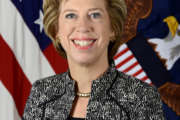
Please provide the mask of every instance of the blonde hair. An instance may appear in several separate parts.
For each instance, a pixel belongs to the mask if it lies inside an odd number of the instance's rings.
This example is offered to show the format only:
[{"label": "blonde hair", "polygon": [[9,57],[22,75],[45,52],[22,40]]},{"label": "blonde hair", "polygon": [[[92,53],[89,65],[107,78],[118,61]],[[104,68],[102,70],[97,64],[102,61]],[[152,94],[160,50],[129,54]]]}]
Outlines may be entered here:
[{"label": "blonde hair", "polygon": [[[121,37],[125,20],[127,13],[127,8],[124,0],[105,0],[107,4],[106,3],[106,8],[110,18],[111,26],[115,34],[114,38],[111,41],[108,48],[108,60],[111,61],[116,53],[119,46],[125,42],[121,39]],[[65,51],[64,51],[62,47],[58,41],[56,37],[56,35],[58,31],[58,24],[59,12],[60,12],[59,8],[62,2],[62,0],[44,0],[43,4],[44,18],[43,20],[45,33],[51,38],[54,45],[57,51],[64,57],[66,57]]]}]

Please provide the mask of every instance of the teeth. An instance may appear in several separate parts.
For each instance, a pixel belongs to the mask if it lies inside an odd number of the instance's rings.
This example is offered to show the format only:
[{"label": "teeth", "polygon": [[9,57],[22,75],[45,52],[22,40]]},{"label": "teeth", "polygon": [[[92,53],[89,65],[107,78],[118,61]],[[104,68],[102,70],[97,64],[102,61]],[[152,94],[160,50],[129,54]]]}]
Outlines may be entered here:
[{"label": "teeth", "polygon": [[74,43],[80,46],[87,46],[91,44],[94,40],[74,40]]}]

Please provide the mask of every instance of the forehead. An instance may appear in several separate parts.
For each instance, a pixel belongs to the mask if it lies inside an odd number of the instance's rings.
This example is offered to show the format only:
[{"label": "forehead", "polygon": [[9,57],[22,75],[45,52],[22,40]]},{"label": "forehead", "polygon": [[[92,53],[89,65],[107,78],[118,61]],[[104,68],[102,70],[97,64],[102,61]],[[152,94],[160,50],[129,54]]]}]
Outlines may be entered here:
[{"label": "forehead", "polygon": [[61,3],[61,7],[60,5],[61,10],[68,8],[73,9],[80,9],[83,10],[81,9],[96,8],[100,8],[105,9],[105,0],[62,0]]}]

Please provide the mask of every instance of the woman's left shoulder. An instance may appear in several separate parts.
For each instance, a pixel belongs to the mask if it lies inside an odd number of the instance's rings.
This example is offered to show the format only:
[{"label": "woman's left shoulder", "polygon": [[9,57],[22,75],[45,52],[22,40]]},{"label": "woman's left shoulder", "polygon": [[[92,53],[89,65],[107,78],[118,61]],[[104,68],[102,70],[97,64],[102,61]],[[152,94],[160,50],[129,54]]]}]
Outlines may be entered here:
[{"label": "woman's left shoulder", "polygon": [[118,72],[116,79],[112,87],[110,94],[114,99],[115,100],[127,110],[131,115],[130,117],[134,119],[142,119],[153,120],[164,120],[164,116],[162,106],[162,102],[160,98],[160,95],[156,87],[152,85],[150,85],[138,79],[131,76],[125,74],[121,72]]},{"label": "woman's left shoulder", "polygon": [[156,87],[147,83],[145,83],[145,82],[134,77],[126,74],[119,71],[118,70],[118,74],[116,79],[115,82],[116,87],[118,87],[118,88],[123,90],[127,93],[134,93],[140,96],[142,96],[144,93],[144,95],[157,94],[157,95],[159,94]]}]

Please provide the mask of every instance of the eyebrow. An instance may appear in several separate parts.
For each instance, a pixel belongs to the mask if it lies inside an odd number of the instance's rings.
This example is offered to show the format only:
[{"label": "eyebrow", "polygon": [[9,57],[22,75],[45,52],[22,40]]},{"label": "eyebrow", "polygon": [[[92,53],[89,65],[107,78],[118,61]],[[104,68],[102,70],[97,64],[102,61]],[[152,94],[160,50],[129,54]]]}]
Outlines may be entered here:
[{"label": "eyebrow", "polygon": [[[92,11],[99,10],[103,12],[105,11],[101,8],[91,8],[89,9],[88,10],[88,11]],[[73,9],[67,9],[63,11],[63,13],[68,12],[77,12],[77,10]]]},{"label": "eyebrow", "polygon": [[101,8],[90,8],[89,11],[99,10],[103,12],[105,11]]}]

